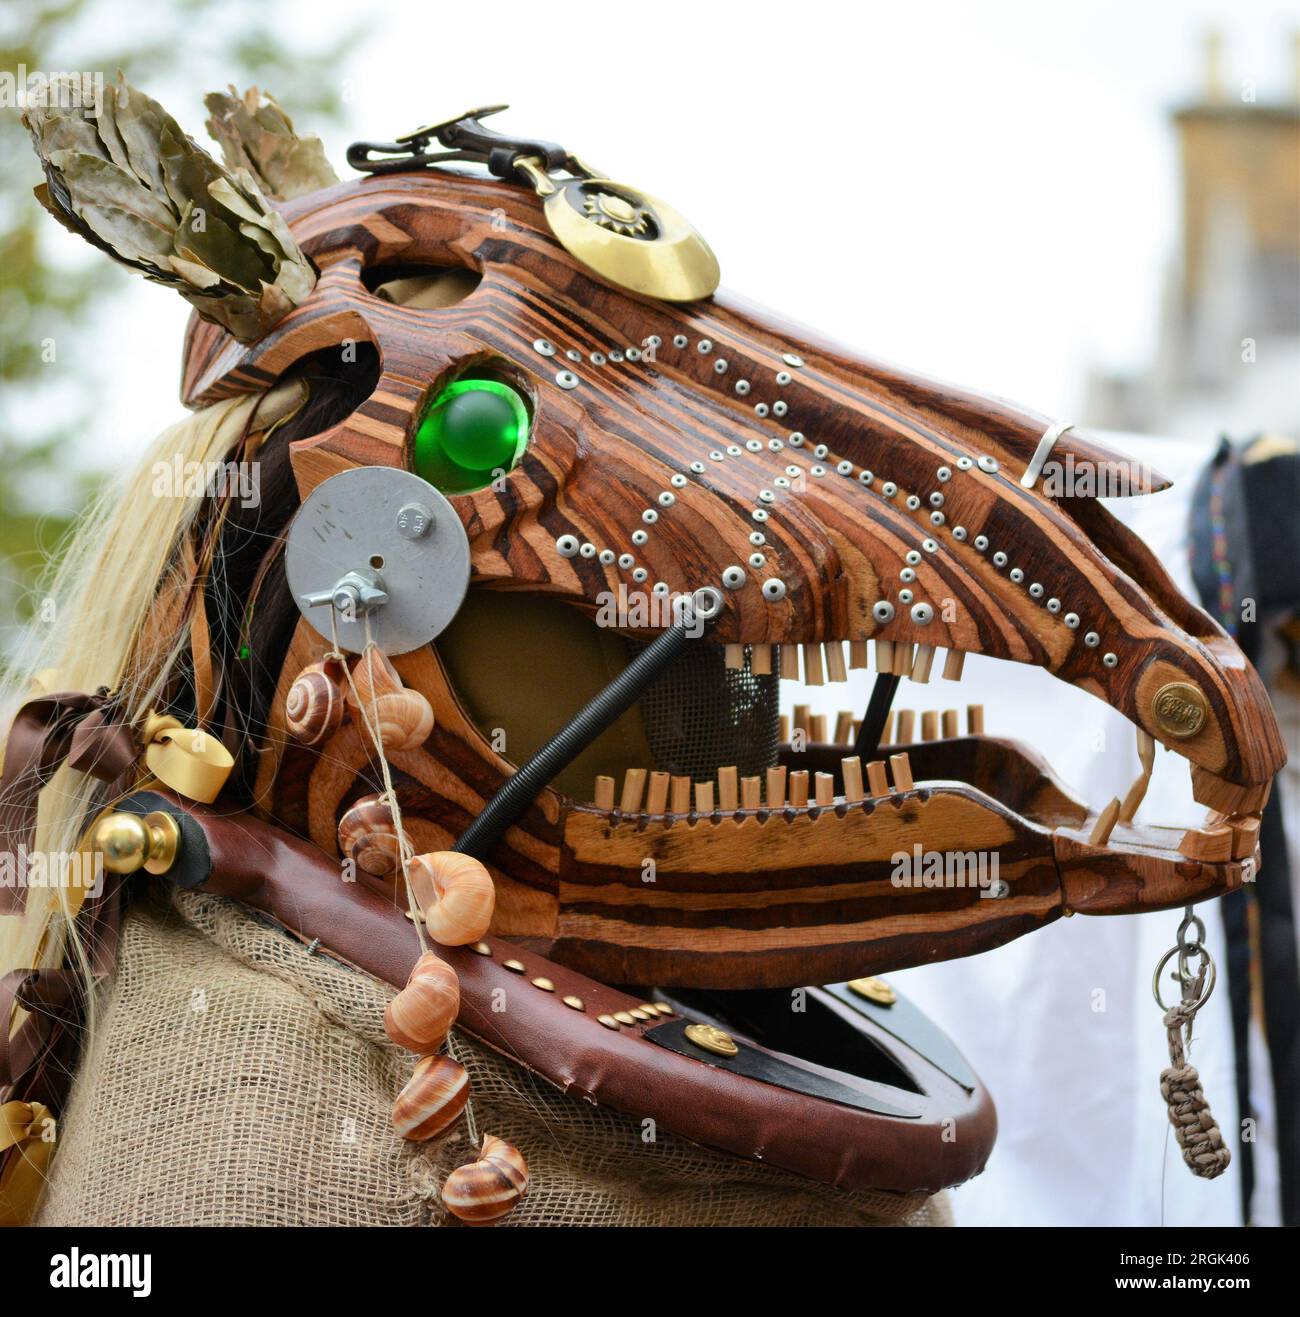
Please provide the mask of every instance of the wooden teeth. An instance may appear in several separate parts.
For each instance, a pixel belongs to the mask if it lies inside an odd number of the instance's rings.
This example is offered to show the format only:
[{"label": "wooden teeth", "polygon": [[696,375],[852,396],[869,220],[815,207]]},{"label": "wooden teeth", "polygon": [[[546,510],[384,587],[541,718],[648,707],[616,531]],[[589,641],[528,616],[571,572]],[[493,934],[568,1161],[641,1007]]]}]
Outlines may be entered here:
[{"label": "wooden teeth", "polygon": [[[695,816],[702,817],[789,809],[832,808],[841,802],[858,805],[869,797],[878,798],[915,789],[906,752],[890,756],[888,770],[883,760],[871,761],[864,766],[857,755],[841,759],[842,795],[837,795],[835,774],[822,771],[790,770],[784,765],[770,767],[763,776],[753,775],[740,778],[734,765],[719,768],[717,780],[692,783],[688,777],[636,769],[627,770],[618,802],[618,813],[630,816],[644,815],[665,818],[668,825],[691,816],[692,786]],[[614,813],[615,779],[602,775],[596,779],[595,805],[599,810]]]},{"label": "wooden teeth", "polygon": [[964,664],[965,652],[958,650],[948,650],[942,672],[943,679],[957,681],[961,679]]},{"label": "wooden teeth", "polygon": [[751,672],[756,675],[770,675],[772,671],[772,646],[765,644],[751,646],[750,654],[750,664]]}]

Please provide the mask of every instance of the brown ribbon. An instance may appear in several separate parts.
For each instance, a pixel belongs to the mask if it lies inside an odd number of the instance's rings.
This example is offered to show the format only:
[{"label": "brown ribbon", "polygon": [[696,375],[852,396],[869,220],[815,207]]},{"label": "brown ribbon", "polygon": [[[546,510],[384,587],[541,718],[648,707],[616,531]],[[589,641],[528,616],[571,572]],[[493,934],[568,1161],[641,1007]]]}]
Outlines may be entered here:
[{"label": "brown ribbon", "polygon": [[0,781],[0,848],[12,858],[12,885],[0,884],[0,915],[21,914],[25,907],[25,884],[18,872],[20,856],[24,856],[34,837],[39,794],[63,763],[108,782],[116,781],[133,767],[139,752],[129,727],[120,718],[106,689],[95,693],[67,692],[38,697],[21,706],[8,735]]}]

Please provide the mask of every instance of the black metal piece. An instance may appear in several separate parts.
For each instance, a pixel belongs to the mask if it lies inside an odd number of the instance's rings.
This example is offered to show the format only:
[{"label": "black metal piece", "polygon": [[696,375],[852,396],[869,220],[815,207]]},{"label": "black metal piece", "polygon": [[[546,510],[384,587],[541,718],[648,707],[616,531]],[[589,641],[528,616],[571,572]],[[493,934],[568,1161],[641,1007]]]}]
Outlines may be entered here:
[{"label": "black metal piece", "polygon": [[206,833],[201,823],[173,801],[153,791],[141,790],[125,798],[116,807],[118,811],[142,817],[154,812],[169,814],[179,826],[181,834],[176,856],[165,876],[168,881],[179,887],[187,889],[199,886],[207,881],[212,872],[212,857]]},{"label": "black metal piece", "polygon": [[[484,164],[496,178],[526,184],[527,179],[515,170],[515,162],[522,157],[536,158],[547,172],[571,167],[571,156],[565,148],[549,140],[513,137],[483,126],[481,119],[508,109],[507,105],[495,105],[472,110],[451,120],[419,129],[393,142],[354,142],[347,149],[347,159],[350,166],[362,172],[384,174],[419,168],[450,161],[466,161]],[[446,149],[441,152],[431,152],[427,149],[434,140]]]},{"label": "black metal piece", "polygon": [[855,742],[854,752],[861,759],[870,760],[875,758],[894,697],[901,679],[898,675],[880,674],[877,678]]},{"label": "black metal piece", "polygon": [[517,769],[484,806],[483,810],[452,847],[454,851],[482,858],[489,854],[507,828],[527,809],[541,789],[623,714],[672,663],[691,639],[700,635],[700,624],[708,625],[712,618],[686,617],[663,632],[554,736]]}]

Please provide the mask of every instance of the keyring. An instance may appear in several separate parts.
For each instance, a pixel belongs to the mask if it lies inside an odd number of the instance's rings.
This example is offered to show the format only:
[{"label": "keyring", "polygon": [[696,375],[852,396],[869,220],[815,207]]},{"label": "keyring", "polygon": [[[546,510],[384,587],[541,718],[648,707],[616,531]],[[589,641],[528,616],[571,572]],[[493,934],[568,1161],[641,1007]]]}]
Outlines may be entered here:
[{"label": "keyring", "polygon": [[1198,1011],[1208,1000],[1214,988],[1217,977],[1217,968],[1213,958],[1204,944],[1198,944],[1193,949],[1176,945],[1168,950],[1157,964],[1152,983],[1153,995],[1162,1012],[1167,1013],[1170,1008],[1162,1000],[1160,989],[1160,977],[1167,964],[1177,954],[1198,954],[1208,969],[1208,974],[1201,993],[1193,1008]]}]

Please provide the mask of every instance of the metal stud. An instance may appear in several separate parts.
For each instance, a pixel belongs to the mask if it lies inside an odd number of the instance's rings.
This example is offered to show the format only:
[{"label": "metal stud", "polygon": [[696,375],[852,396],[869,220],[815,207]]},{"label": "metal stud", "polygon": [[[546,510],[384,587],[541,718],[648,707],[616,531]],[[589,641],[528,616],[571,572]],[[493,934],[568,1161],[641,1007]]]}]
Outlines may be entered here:
[{"label": "metal stud", "polygon": [[952,473],[950,467],[944,466],[937,469],[936,476],[939,481],[946,483],[951,479]]},{"label": "metal stud", "polygon": [[504,968],[514,973],[523,974],[527,971],[523,963],[515,959],[509,959],[502,962]]},{"label": "metal stud", "polygon": [[1080,618],[1076,613],[1070,612],[1065,615],[1063,619],[1065,625],[1072,630],[1077,629],[1080,624]]},{"label": "metal stud", "polygon": [[776,374],[776,383],[780,386],[784,387],[792,382],[792,375],[787,371],[781,371]]},{"label": "metal stud", "polygon": [[603,1014],[596,1017],[600,1024],[609,1029],[616,1031],[620,1028],[619,1024],[612,1015]]},{"label": "metal stud", "polygon": [[757,547],[766,544],[766,537],[761,531],[752,531],[749,536],[749,542]]},{"label": "metal stud", "polygon": [[555,377],[556,384],[563,389],[570,390],[576,388],[579,382],[578,377],[570,371],[565,370],[557,373]]},{"label": "metal stud", "polygon": [[913,590],[906,588],[899,591],[899,599],[902,604],[910,604],[914,597]]},{"label": "metal stud", "polygon": [[672,506],[676,500],[676,496],[670,491],[663,491],[658,494],[657,499],[658,503],[664,507]]},{"label": "metal stud", "polygon": [[914,569],[910,567],[906,567],[900,571],[900,579],[906,583],[910,583],[916,579],[916,573]]},{"label": "metal stud", "polygon": [[743,568],[735,563],[724,568],[721,578],[722,583],[725,588],[733,590],[741,587],[747,579]]},{"label": "metal stud", "polygon": [[921,554],[915,550],[909,550],[905,556],[905,561],[909,564],[914,566],[919,564],[922,560]]},{"label": "metal stud", "polygon": [[974,464],[971,458],[963,456],[956,460],[956,466],[962,470],[969,470]]},{"label": "metal stud", "polygon": [[748,563],[753,568],[758,569],[764,566],[766,562],[765,555],[757,552],[749,556]]},{"label": "metal stud", "polygon": [[533,344],[534,350],[540,355],[547,357],[553,357],[556,352],[556,348],[549,340],[543,339],[536,339]]},{"label": "metal stud", "polygon": [[887,481],[882,484],[881,489],[882,495],[888,498],[892,498],[897,493],[897,485],[891,481]]},{"label": "metal stud", "polygon": [[756,508],[751,513],[751,519],[760,522],[765,522],[769,519],[767,511],[761,508]]},{"label": "metal stud", "polygon": [[1117,656],[1112,652],[1108,652],[1103,655],[1103,664],[1108,668],[1115,668],[1119,662]]},{"label": "metal stud", "polygon": [[635,560],[633,556],[629,553],[624,553],[618,557],[618,565],[625,570],[629,570],[634,566]]},{"label": "metal stud", "polygon": [[690,469],[693,473],[702,474],[706,469],[705,465],[697,460],[690,463]]},{"label": "metal stud", "polygon": [[772,404],[772,411],[775,416],[780,417],[784,417],[788,411],[788,404],[783,400],[778,400]]},{"label": "metal stud", "polygon": [[933,620],[934,612],[932,605],[926,602],[918,602],[912,606],[910,613],[912,620],[919,625],[926,625]]},{"label": "metal stud", "polygon": [[914,511],[920,508],[920,498],[915,495],[907,496],[906,503],[907,508]]},{"label": "metal stud", "polygon": [[874,474],[869,470],[863,470],[858,477],[859,482],[865,486],[869,486],[872,482],[874,478]]},{"label": "metal stud", "polygon": [[953,538],[960,542],[964,542],[967,538],[968,533],[965,527],[960,525],[953,527],[952,532]]},{"label": "metal stud", "polygon": [[1016,583],[1020,583],[1024,578],[1024,571],[1017,567],[1016,568],[1012,568],[1009,574],[1011,580]]},{"label": "metal stud", "polygon": [[1001,567],[1005,566],[1008,560],[1007,554],[1002,551],[996,551],[993,556],[993,561],[996,566]]},{"label": "metal stud", "polygon": [[761,501],[769,504],[775,501],[775,492],[769,489],[760,490],[758,497]]},{"label": "metal stud", "polygon": [[599,366],[605,364],[606,359],[603,353],[597,352],[591,352],[589,359],[592,365]]},{"label": "metal stud", "polygon": [[578,539],[571,534],[565,534],[557,538],[555,542],[556,551],[563,557],[572,558],[578,554],[580,546]]},{"label": "metal stud", "polygon": [[486,942],[480,941],[471,946],[471,951],[480,956],[490,957],[492,953],[491,948]]},{"label": "metal stud", "polygon": [[713,367],[715,373],[721,374],[725,373],[728,368],[728,362],[724,359],[719,358],[715,360]]},{"label": "metal stud", "polygon": [[936,553],[939,547],[938,543],[934,539],[927,538],[922,541],[922,549],[931,554]]},{"label": "metal stud", "polygon": [[1046,605],[1048,611],[1054,614],[1059,613],[1062,604],[1058,598],[1052,597],[1047,600]]},{"label": "metal stud", "polygon": [[734,389],[739,396],[746,396],[750,391],[750,383],[746,380],[742,379],[735,382]]},{"label": "metal stud", "polygon": [[629,1011],[617,1011],[613,1013],[613,1018],[619,1023],[625,1025],[632,1025],[636,1023],[635,1017]]},{"label": "metal stud", "polygon": [[581,545],[579,552],[582,557],[588,559],[595,558],[597,551],[596,546],[590,542],[586,542]]},{"label": "metal stud", "polygon": [[568,1007],[577,1011],[581,1012],[585,1011],[585,1004],[580,996],[573,995],[567,995],[562,998],[563,1003]]},{"label": "metal stud", "polygon": [[783,354],[782,359],[785,363],[795,369],[802,368],[805,364],[802,358],[796,354],[788,352]]},{"label": "metal stud", "polygon": [[642,1022],[646,1021],[652,1018],[651,1013],[640,1007],[634,1007],[627,1013],[636,1020]]},{"label": "metal stud", "polygon": [[651,524],[657,522],[659,514],[655,509],[645,509],[641,515],[644,523]]},{"label": "metal stud", "polygon": [[873,606],[873,617],[876,622],[882,624],[888,623],[894,618],[895,612],[894,604],[887,600],[879,600]]},{"label": "metal stud", "polygon": [[532,985],[540,990],[547,992],[555,992],[555,986],[553,981],[545,977],[539,976],[531,980]]},{"label": "metal stud", "polygon": [[632,533],[631,539],[633,543],[639,546],[645,544],[648,540],[648,534],[645,530],[638,529]]},{"label": "metal stud", "polygon": [[977,551],[983,552],[988,549],[989,541],[986,535],[980,534],[975,537],[973,544]]},{"label": "metal stud", "polygon": [[684,488],[688,483],[687,477],[679,473],[671,477],[670,484],[676,488]]},{"label": "metal stud", "polygon": [[1094,631],[1090,631],[1085,634],[1084,641],[1085,645],[1090,648],[1096,648],[1100,642],[1100,637],[1098,633]]},{"label": "metal stud", "polygon": [[697,344],[697,351],[702,355],[706,355],[711,352],[713,346],[710,340],[706,339],[702,339]]},{"label": "metal stud", "polygon": [[827,471],[826,467],[820,464],[815,464],[810,467],[809,471],[812,476],[819,478],[825,476]]},{"label": "metal stud", "polygon": [[686,348],[688,341],[687,336],[682,334],[678,334],[674,336],[673,343],[676,348]]},{"label": "metal stud", "polygon": [[943,512],[935,511],[930,514],[930,521],[934,526],[939,527],[945,524],[946,518]]},{"label": "metal stud", "polygon": [[616,560],[616,556],[613,550],[606,549],[599,552],[599,561],[605,565],[612,565]]},{"label": "metal stud", "polygon": [[936,508],[942,507],[944,503],[944,495],[936,490],[929,495],[929,501],[931,505]]},{"label": "metal stud", "polygon": [[574,362],[580,362],[582,359],[582,354],[576,349],[570,348],[565,354],[568,359]]},{"label": "metal stud", "polygon": [[1032,583],[1029,588],[1028,592],[1033,599],[1041,598],[1044,593],[1044,587],[1039,583]]},{"label": "metal stud", "polygon": [[986,455],[981,455],[978,459],[978,465],[981,470],[989,474],[996,473],[999,468],[997,460],[990,456]]},{"label": "metal stud", "polygon": [[805,442],[805,436],[800,432],[791,432],[789,438],[789,442],[792,446],[797,447],[803,446]]},{"label": "metal stud", "polygon": [[781,580],[773,578],[764,582],[762,589],[763,597],[769,602],[778,602],[784,598],[786,593],[786,584]]},{"label": "metal stud", "polygon": [[648,570],[642,567],[637,567],[632,573],[633,580],[638,583],[644,583],[648,578]]}]

